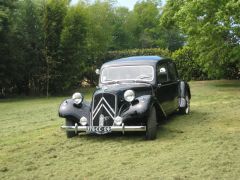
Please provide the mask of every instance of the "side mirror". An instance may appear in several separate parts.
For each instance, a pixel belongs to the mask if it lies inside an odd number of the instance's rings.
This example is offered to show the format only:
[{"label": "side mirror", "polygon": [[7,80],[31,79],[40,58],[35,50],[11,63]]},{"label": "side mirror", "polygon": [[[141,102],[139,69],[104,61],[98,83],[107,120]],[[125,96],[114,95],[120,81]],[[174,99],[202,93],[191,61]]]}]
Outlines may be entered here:
[{"label": "side mirror", "polygon": [[100,70],[98,69],[96,69],[95,72],[97,75],[100,75]]}]

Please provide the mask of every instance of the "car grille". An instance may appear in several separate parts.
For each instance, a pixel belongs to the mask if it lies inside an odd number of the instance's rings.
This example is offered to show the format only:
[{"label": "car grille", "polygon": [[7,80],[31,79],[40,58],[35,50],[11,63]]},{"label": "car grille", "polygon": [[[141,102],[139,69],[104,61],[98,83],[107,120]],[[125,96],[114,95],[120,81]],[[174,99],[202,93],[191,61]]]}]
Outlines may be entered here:
[{"label": "car grille", "polygon": [[98,94],[93,97],[92,113],[91,124],[93,126],[113,126],[114,122],[114,118],[116,115],[116,107],[117,103],[116,100],[116,96],[112,94],[108,93],[100,93],[102,94]]}]

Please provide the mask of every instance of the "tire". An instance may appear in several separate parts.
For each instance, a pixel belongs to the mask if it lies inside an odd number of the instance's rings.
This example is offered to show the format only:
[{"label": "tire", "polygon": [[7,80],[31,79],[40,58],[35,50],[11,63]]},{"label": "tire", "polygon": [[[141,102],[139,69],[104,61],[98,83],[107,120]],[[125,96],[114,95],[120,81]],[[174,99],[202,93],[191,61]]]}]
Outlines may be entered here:
[{"label": "tire", "polygon": [[[75,126],[75,122],[71,119],[66,118],[65,121],[66,126]],[[66,134],[67,138],[71,138],[77,136],[77,134],[75,132],[71,131],[66,131]]]},{"label": "tire", "polygon": [[157,121],[156,112],[156,108],[153,106],[151,109],[150,114],[147,120],[146,133],[146,140],[152,140],[156,139],[157,133]]},{"label": "tire", "polygon": [[181,108],[179,108],[180,115],[181,114],[183,114],[188,115],[190,112],[190,101],[188,93],[186,93],[185,97],[186,103],[185,107]]}]

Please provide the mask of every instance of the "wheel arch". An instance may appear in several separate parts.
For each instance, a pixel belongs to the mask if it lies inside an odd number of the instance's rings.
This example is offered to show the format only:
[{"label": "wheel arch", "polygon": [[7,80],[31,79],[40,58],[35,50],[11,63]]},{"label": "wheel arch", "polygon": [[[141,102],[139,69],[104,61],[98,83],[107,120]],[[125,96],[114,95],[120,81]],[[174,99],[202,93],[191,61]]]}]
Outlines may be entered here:
[{"label": "wheel arch", "polygon": [[80,118],[84,116],[85,117],[89,120],[90,116],[90,106],[83,102],[81,106],[82,107],[76,107],[72,99],[67,99],[60,105],[58,114],[60,115],[58,116],[66,119],[68,118],[74,120],[76,122],[78,122]]},{"label": "wheel arch", "polygon": [[179,86],[179,98],[185,98],[186,94],[188,94],[190,99],[191,99],[191,94],[190,87],[188,83],[184,81],[180,81]]},{"label": "wheel arch", "polygon": [[158,122],[159,123],[163,122],[166,118],[167,117],[166,114],[163,109],[159,102],[158,102],[156,98],[154,98],[154,100],[152,102],[151,108],[152,107],[154,106],[156,110],[157,123]]}]

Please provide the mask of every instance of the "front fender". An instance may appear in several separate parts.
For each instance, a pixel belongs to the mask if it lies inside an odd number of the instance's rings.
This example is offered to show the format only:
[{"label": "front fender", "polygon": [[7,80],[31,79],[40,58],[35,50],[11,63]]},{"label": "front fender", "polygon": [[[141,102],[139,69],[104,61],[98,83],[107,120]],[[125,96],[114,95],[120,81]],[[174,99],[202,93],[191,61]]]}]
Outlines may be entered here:
[{"label": "front fender", "polygon": [[120,114],[120,115],[123,119],[123,122],[127,121],[128,119],[139,118],[145,118],[149,116],[150,110],[153,105],[155,105],[157,109],[158,110],[164,114],[163,109],[162,111],[161,105],[157,102],[156,98],[155,98],[151,95],[145,95],[137,98],[132,102],[127,110]]},{"label": "front fender", "polygon": [[89,120],[90,116],[90,105],[87,104],[83,102],[80,107],[75,106],[73,101],[72,99],[68,99],[64,101],[63,101],[60,106],[59,109],[59,116],[63,118],[71,118],[75,119],[76,122],[79,122],[80,118],[84,116],[85,117]]}]

